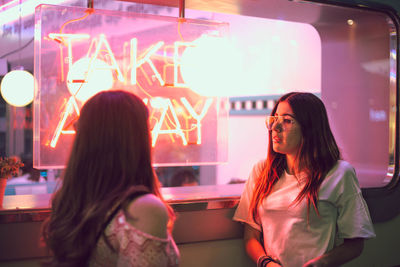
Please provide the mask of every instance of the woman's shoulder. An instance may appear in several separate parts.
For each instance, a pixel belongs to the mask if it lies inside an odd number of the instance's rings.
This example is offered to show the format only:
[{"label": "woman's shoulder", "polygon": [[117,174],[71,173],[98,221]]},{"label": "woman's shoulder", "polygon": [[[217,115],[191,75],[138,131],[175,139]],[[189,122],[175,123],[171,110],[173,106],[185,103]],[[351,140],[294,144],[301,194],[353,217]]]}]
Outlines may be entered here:
[{"label": "woman's shoulder", "polygon": [[353,166],[348,162],[344,160],[338,160],[336,164],[334,166],[329,172],[327,176],[336,177],[340,178],[341,177],[351,177],[355,176],[355,170]]},{"label": "woman's shoulder", "polygon": [[247,182],[251,184],[254,184],[256,180],[260,175],[264,169],[266,165],[266,159],[262,159],[260,160],[254,164],[248,177]]},{"label": "woman's shoulder", "polygon": [[140,196],[132,200],[129,205],[139,208],[139,207],[156,208],[161,208],[159,209],[165,208],[164,202],[158,197],[156,195],[149,193]]},{"label": "woman's shoulder", "polygon": [[349,186],[359,188],[359,182],[357,177],[355,168],[348,162],[343,160],[339,160],[338,163],[340,172],[338,173],[342,176],[342,180],[345,185],[346,186],[351,187]]},{"label": "woman's shoulder", "polygon": [[168,212],[166,207],[163,201],[158,197],[153,194],[145,194],[133,200],[129,203],[127,211],[129,215],[133,215],[134,218],[140,215],[155,217],[158,219],[164,219],[162,218],[168,219]]},{"label": "woman's shoulder", "polygon": [[344,160],[338,160],[337,164],[339,167],[340,168],[343,170],[347,170],[354,171],[354,167],[348,162]]},{"label": "woman's shoulder", "polygon": [[266,159],[262,159],[260,160],[253,165],[252,173],[254,173],[258,174],[262,172],[265,167],[267,163]]},{"label": "woman's shoulder", "polygon": [[158,197],[153,194],[146,194],[132,200],[127,207],[126,212],[127,217],[127,221],[136,228],[144,232],[152,235],[157,237],[164,238],[167,236],[167,226],[169,219],[168,211],[166,206],[164,202]]},{"label": "woman's shoulder", "polygon": [[349,162],[343,160],[339,160],[327,175],[322,184],[319,192],[323,195],[332,195],[330,194],[339,195],[344,193],[349,194],[356,193],[360,192],[359,185],[354,168]]}]

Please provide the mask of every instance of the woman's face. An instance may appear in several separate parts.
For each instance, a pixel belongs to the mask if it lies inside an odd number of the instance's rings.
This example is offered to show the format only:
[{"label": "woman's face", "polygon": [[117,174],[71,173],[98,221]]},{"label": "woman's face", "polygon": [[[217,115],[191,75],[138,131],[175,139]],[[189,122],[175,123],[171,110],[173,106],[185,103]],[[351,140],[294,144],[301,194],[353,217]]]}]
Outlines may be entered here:
[{"label": "woman's face", "polygon": [[271,134],[272,138],[273,150],[278,153],[284,154],[288,156],[293,156],[297,155],[298,150],[302,141],[302,135],[301,128],[299,124],[296,120],[291,107],[287,102],[280,102],[277,107],[276,111],[275,116],[281,116],[273,125]]}]

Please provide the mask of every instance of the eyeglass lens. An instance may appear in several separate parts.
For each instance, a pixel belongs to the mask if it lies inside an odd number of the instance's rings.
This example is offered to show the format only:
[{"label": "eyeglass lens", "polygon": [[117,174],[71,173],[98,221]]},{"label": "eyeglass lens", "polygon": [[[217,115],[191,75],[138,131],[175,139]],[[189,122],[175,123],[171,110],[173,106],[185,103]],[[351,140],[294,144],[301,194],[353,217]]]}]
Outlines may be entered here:
[{"label": "eyeglass lens", "polygon": [[[284,120],[286,119],[282,116],[267,116],[266,121],[266,126],[268,130],[272,130],[273,126],[274,127],[275,123],[276,125],[275,127],[280,127],[277,129],[285,131],[287,127],[290,127],[293,122],[292,120]],[[276,123],[279,123],[277,124]]]},{"label": "eyeglass lens", "polygon": [[274,124],[278,119],[277,117],[273,116],[268,116],[266,120],[266,125],[268,130],[272,130]]}]

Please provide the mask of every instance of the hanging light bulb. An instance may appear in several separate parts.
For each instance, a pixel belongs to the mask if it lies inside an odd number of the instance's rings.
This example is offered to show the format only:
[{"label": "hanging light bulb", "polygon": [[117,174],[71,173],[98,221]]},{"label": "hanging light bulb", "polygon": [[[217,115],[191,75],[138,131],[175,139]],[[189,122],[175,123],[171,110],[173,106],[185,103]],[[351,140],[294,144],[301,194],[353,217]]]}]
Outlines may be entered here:
[{"label": "hanging light bulb", "polygon": [[32,74],[22,69],[16,69],[6,74],[3,78],[0,85],[1,93],[2,96],[7,103],[13,106],[20,107],[25,106],[29,104],[33,101],[34,93],[34,78]]},{"label": "hanging light bulb", "polygon": [[226,96],[235,95],[241,75],[242,69],[242,62],[240,55],[232,43],[225,38],[204,35],[193,42],[193,46],[190,46],[185,49],[181,57],[181,71],[183,79],[190,89],[201,95],[208,96]]},{"label": "hanging light bulb", "polygon": [[[20,107],[25,106],[29,104],[33,101],[34,93],[34,78],[32,74],[24,70],[23,66],[19,66],[13,70],[5,75],[2,80],[0,86],[1,95],[7,103],[13,106]],[[18,42],[19,52],[21,49],[22,20],[21,10],[22,2],[23,1],[19,0],[18,9],[19,7],[19,21]],[[21,53],[19,53],[19,64],[21,64]]]},{"label": "hanging light bulb", "polygon": [[113,85],[114,80],[110,66],[105,62],[97,58],[91,59],[87,57],[83,57],[75,62],[74,63],[68,73],[67,78],[67,86],[70,93],[76,97],[76,98],[84,103],[92,96],[101,91],[105,91],[111,89]]}]

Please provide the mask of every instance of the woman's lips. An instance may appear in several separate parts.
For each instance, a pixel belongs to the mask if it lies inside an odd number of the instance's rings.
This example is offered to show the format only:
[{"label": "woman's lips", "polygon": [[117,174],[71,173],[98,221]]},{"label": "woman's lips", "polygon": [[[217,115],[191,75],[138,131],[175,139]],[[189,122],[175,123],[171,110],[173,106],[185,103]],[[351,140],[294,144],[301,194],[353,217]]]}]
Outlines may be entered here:
[{"label": "woman's lips", "polygon": [[276,136],[275,135],[272,139],[274,143],[280,143],[281,141],[282,140],[278,137]]}]

